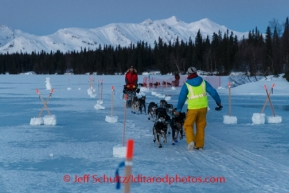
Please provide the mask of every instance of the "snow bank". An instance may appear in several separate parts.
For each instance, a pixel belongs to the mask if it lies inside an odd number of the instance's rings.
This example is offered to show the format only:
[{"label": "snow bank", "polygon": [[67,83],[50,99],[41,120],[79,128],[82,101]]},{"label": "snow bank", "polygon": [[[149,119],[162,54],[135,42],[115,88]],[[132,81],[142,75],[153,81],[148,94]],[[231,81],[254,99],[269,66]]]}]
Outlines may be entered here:
[{"label": "snow bank", "polygon": [[116,146],[114,146],[113,149],[113,157],[121,158],[125,158],[126,156],[126,148],[127,150],[126,146],[118,145]]},{"label": "snow bank", "polygon": [[118,121],[118,117],[116,116],[106,116],[105,121],[109,123],[116,123]]},{"label": "snow bank", "polygon": [[31,117],[30,124],[31,125],[35,126],[44,124],[43,118],[41,117],[37,118],[39,117],[35,118],[36,117],[32,118]]},{"label": "snow bank", "polygon": [[30,72],[20,73],[22,75],[35,75],[37,74],[33,71],[28,71]]},{"label": "snow bank", "polygon": [[[288,96],[289,94],[289,90],[283,88],[288,88],[288,81],[280,75],[279,77],[271,77],[271,78],[267,76],[267,79],[263,78],[257,81],[254,81],[237,86],[231,89],[235,96],[236,95],[263,95],[267,96],[265,91],[264,89],[264,85],[266,85],[269,93],[273,84],[275,84],[273,97],[278,95],[281,96]],[[219,94],[227,94],[227,89],[220,89],[218,90]],[[221,86],[225,87],[224,85]],[[263,99],[266,100],[266,98]]]},{"label": "snow bank", "polygon": [[265,114],[263,113],[254,113],[252,117],[252,120],[253,124],[265,124]]},{"label": "snow bank", "polygon": [[224,115],[223,118],[224,118],[223,121],[224,124],[237,124],[237,117],[235,116]]},{"label": "snow bank", "polygon": [[277,124],[282,122],[282,117],[280,116],[267,116],[267,121],[268,123]]},{"label": "snow bank", "polygon": [[56,125],[56,116],[54,115],[47,115],[43,117],[44,125]]},{"label": "snow bank", "polygon": [[106,108],[105,107],[98,103],[93,107],[97,110],[101,110]]}]

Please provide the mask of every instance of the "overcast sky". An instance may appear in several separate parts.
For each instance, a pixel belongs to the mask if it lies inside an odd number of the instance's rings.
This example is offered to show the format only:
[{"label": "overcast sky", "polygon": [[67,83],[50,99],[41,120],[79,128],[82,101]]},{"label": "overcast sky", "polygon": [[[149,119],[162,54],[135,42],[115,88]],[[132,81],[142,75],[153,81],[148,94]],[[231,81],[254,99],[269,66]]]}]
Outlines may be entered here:
[{"label": "overcast sky", "polygon": [[289,0],[0,0],[0,24],[29,33],[37,35],[46,35],[51,34],[62,28],[74,27],[83,28],[97,28],[112,23],[140,23],[147,19],[155,20],[164,19],[175,16],[180,20],[189,23],[205,18],[209,19],[232,30],[243,32],[251,30],[257,26],[261,32],[265,32],[266,28],[273,19],[277,19],[280,23],[284,23],[286,17],[289,17]]}]

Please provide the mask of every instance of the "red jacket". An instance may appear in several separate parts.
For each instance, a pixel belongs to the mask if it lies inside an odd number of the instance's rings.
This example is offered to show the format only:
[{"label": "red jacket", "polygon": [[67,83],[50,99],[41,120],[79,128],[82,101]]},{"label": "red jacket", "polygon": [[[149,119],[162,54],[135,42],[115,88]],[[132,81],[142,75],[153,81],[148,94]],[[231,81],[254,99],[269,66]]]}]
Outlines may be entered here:
[{"label": "red jacket", "polygon": [[137,73],[128,71],[125,76],[125,80],[127,85],[130,84],[136,85],[138,81],[138,77]]}]

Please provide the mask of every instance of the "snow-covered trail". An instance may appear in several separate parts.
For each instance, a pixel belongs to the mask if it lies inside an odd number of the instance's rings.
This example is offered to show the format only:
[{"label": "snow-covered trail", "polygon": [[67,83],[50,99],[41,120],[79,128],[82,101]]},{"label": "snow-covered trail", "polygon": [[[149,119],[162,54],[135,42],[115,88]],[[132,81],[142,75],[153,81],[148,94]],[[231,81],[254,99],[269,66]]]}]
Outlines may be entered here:
[{"label": "snow-covered trail", "polygon": [[[147,152],[142,156],[137,156],[140,162],[153,159],[159,160],[157,162],[153,162],[151,166],[157,170],[158,166],[163,168],[167,165],[171,166],[155,173],[158,174],[162,170],[161,175],[170,174],[186,175],[208,177],[206,176],[222,177],[226,177],[226,183],[220,184],[194,184],[193,187],[200,192],[207,192],[209,188],[211,191],[218,192],[286,192],[289,187],[288,181],[289,167],[285,164],[288,159],[288,154],[278,153],[285,150],[276,148],[273,149],[269,146],[274,146],[271,141],[267,145],[268,148],[260,149],[260,144],[269,137],[276,127],[287,129],[283,125],[289,122],[285,119],[281,125],[274,126],[266,125],[259,126],[249,123],[244,123],[244,111],[236,115],[243,114],[243,118],[240,116],[240,124],[230,126],[221,123],[215,115],[225,114],[226,107],[222,113],[211,110],[208,114],[208,125],[206,129],[206,144],[204,150],[189,152],[186,150],[187,146],[184,139],[174,146],[170,145],[171,140],[169,134],[169,144],[163,145],[163,149],[158,149],[156,144],[152,143],[151,127],[152,123],[141,123],[146,120],[140,115],[132,115],[135,123],[131,123],[135,134],[133,136],[137,142],[142,139],[144,141],[138,143],[148,143],[144,146],[140,145],[143,152],[150,151],[151,157],[147,158]],[[236,108],[243,107],[244,100],[248,100],[245,95],[240,97],[234,97]],[[256,105],[257,110],[263,103],[262,97],[257,97],[250,101]],[[281,105],[285,100],[281,97],[278,104],[274,100],[276,109],[281,109]],[[245,121],[250,121],[252,114],[248,111],[247,117],[250,117]],[[257,141],[251,141],[257,137],[259,138],[258,143],[254,146]],[[288,146],[288,136],[287,140],[282,142]],[[176,186],[181,190],[184,184]],[[228,105],[224,99],[224,106]],[[270,109],[266,109],[268,114],[270,113]],[[269,132],[258,134],[261,128],[261,132]],[[213,108],[214,104],[211,100],[211,105]],[[135,127],[136,123],[140,126]],[[289,134],[288,129],[285,133]],[[221,98],[225,99],[225,95]]]},{"label": "snow-covered trail", "polygon": [[[100,76],[106,81],[103,94],[105,110],[94,110],[97,98],[90,98],[86,91],[89,85],[88,80],[89,76],[81,76],[80,85],[78,76],[50,76],[55,92],[48,104],[49,109],[57,118],[57,126],[29,126],[30,118],[37,116],[43,105],[35,92],[35,88],[39,88],[45,100],[49,91],[45,90],[45,76],[0,76],[0,87],[1,91],[0,104],[0,182],[1,192],[121,192],[115,189],[115,183],[94,183],[92,175],[114,177],[117,165],[123,160],[112,156],[113,147],[122,143],[124,108],[124,103],[122,98],[123,76]],[[223,115],[228,115],[228,98],[224,93],[221,97],[224,108],[221,112],[214,111],[215,103],[211,97],[209,101],[210,110],[207,115],[208,124],[206,130],[205,148],[201,151],[188,152],[185,139],[179,141],[175,146],[171,146],[171,135],[168,135],[168,143],[159,148],[153,141],[152,128],[154,122],[147,120],[147,115],[134,115],[127,108],[126,139],[131,138],[135,140],[133,175],[140,175],[148,177],[177,177],[195,176],[203,178],[208,177],[225,177],[225,183],[165,183],[133,183],[131,187],[132,192],[286,192],[289,188],[288,176],[289,169],[287,165],[289,157],[288,149],[289,143],[288,96],[271,96],[277,114],[283,117],[282,124],[252,125],[252,114],[260,111],[265,100],[266,96],[256,96],[236,95],[232,97],[233,109],[233,115],[238,117],[238,124],[234,125],[223,124]],[[114,114],[118,117],[118,123],[112,124],[105,122],[105,116],[110,114],[111,85],[116,87],[115,96]],[[90,173],[89,183],[73,183],[75,176],[83,176]],[[169,103],[176,105],[179,89],[168,91],[172,98]],[[147,92],[147,103],[153,101],[158,103],[160,99]],[[72,90],[67,91],[68,77],[70,78]],[[70,175],[71,181],[63,182],[64,175]],[[268,104],[265,110],[266,115],[272,114]],[[125,174],[121,168],[120,175]],[[83,90],[78,90],[79,85]]]}]

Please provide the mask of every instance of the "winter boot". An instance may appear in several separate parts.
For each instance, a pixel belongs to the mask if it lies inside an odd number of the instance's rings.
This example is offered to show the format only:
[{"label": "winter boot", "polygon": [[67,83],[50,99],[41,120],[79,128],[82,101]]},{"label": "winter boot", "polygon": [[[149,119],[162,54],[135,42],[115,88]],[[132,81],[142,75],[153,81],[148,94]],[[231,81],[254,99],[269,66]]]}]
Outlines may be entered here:
[{"label": "winter boot", "polygon": [[190,151],[194,150],[194,142],[190,142],[188,145],[188,150]]}]

